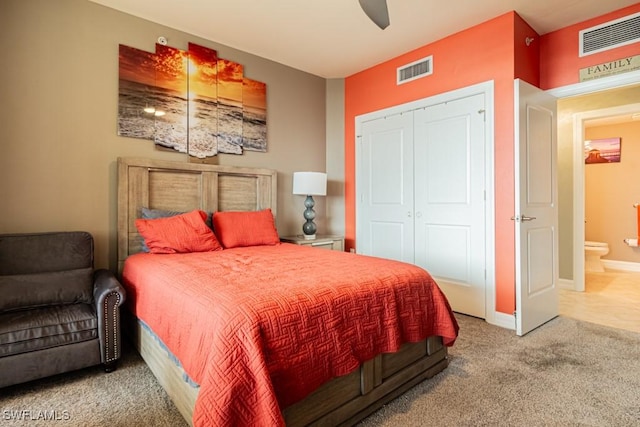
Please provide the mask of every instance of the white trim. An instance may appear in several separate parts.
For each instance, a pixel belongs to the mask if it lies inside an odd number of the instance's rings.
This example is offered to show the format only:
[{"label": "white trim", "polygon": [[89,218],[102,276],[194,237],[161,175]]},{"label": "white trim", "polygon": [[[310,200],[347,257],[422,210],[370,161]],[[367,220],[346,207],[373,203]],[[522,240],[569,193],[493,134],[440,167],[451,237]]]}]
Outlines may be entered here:
[{"label": "white trim", "polygon": [[512,330],[516,330],[516,323],[515,316],[499,312],[496,312],[495,315],[491,321],[487,318],[487,322],[493,325],[501,327]]},{"label": "white trim", "polygon": [[584,140],[583,133],[584,127],[583,120],[579,118],[579,114],[574,115],[573,130],[573,239],[573,276],[574,290],[581,292],[585,291],[585,267],[584,250],[585,232],[584,225],[585,221],[584,192],[584,150],[582,141]]},{"label": "white trim", "polygon": [[[496,311],[495,305],[496,297],[495,281],[496,276],[495,265],[495,174],[494,166],[495,148],[494,122],[494,80],[481,83],[439,94],[426,98],[361,115],[355,117],[356,177],[356,187],[358,172],[358,139],[361,135],[363,123],[369,121],[449,101],[478,94],[485,94],[485,132],[485,180],[486,184],[485,251],[486,260],[485,301],[485,319],[489,324],[502,325],[502,316],[510,316]],[[515,324],[512,320],[506,328],[515,329]],[[357,199],[354,207],[356,211],[356,238],[357,236]]]},{"label": "white trim", "polygon": [[562,98],[571,96],[580,95],[603,90],[622,87],[623,86],[637,84],[640,80],[640,70],[629,72],[601,78],[569,85],[547,90],[548,93],[558,98]]},{"label": "white trim", "polygon": [[572,280],[564,279],[559,279],[558,282],[558,286],[560,289],[575,290],[575,288],[574,284]]},{"label": "white trim", "polygon": [[[409,111],[423,108],[450,101],[455,99],[472,96],[477,94],[484,93],[487,100],[493,102],[494,94],[494,80],[489,81],[442,93],[410,102],[363,114],[355,117],[355,134],[357,139],[362,131],[362,124],[365,122],[382,118]],[[486,111],[487,114],[491,113],[493,118],[493,112]],[[493,133],[493,124],[491,124],[491,130]],[[489,124],[488,115],[487,117],[487,124]]]},{"label": "white trim", "polygon": [[607,269],[617,270],[622,271],[636,272],[640,272],[640,263],[636,262],[621,261],[615,260],[601,259],[603,266]]}]

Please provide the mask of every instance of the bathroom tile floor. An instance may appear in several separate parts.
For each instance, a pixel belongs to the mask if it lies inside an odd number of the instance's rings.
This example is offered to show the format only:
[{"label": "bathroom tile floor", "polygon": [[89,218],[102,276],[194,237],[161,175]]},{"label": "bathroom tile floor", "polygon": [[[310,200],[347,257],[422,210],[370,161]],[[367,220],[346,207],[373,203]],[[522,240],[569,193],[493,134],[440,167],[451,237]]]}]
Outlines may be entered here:
[{"label": "bathroom tile floor", "polygon": [[602,273],[596,272],[589,272],[585,273],[586,279],[585,292],[577,292],[565,289],[560,289],[559,296],[559,307],[560,315],[598,324],[632,331],[640,333],[640,272],[635,272],[608,270]]}]

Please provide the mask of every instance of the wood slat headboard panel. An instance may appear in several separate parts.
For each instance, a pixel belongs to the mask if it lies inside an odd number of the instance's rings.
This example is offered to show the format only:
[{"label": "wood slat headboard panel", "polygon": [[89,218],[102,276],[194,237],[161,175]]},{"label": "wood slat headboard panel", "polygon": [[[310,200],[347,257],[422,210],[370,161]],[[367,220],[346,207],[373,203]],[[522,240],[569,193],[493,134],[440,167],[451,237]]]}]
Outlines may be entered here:
[{"label": "wood slat headboard panel", "polygon": [[121,273],[125,258],[141,250],[142,239],[135,226],[135,219],[140,218],[141,207],[178,211],[190,211],[194,209],[201,209],[208,212],[223,211],[252,211],[270,208],[275,216],[277,212],[277,172],[271,169],[236,167],[134,158],[118,158],[118,268]]}]

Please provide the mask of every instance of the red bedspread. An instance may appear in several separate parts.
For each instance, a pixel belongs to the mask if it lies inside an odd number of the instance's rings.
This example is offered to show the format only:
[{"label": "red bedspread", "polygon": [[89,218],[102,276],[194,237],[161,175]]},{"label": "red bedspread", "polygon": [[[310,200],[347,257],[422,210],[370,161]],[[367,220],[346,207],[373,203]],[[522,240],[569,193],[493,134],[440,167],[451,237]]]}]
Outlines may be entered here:
[{"label": "red bedspread", "polygon": [[138,254],[128,257],[123,272],[123,281],[128,291],[127,302],[131,311],[148,325],[180,361],[188,375],[200,385],[193,420],[195,426],[234,425],[269,426],[284,425],[280,409],[302,399],[320,385],[333,377],[347,374],[378,353],[397,351],[402,343],[418,341],[432,335],[442,336],[446,345],[453,345],[459,329],[446,299],[431,277],[424,270],[409,264],[340,252],[307,248],[291,244],[282,244],[199,253],[162,255]]}]

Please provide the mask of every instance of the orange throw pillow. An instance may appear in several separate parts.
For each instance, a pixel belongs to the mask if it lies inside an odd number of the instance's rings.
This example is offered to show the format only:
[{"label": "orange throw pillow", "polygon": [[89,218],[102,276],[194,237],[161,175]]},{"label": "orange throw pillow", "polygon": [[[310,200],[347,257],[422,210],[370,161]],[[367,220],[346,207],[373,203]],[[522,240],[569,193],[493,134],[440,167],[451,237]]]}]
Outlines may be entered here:
[{"label": "orange throw pillow", "polygon": [[205,223],[207,215],[204,211],[195,210],[190,212],[170,217],[154,219],[136,219],[135,225],[145,241],[150,253],[159,254],[199,252],[223,250],[213,232]]},{"label": "orange throw pillow", "polygon": [[271,209],[266,209],[259,211],[243,211],[215,212],[213,216],[213,224],[216,235],[224,248],[242,247],[264,245],[275,245],[280,243],[280,241]]}]

